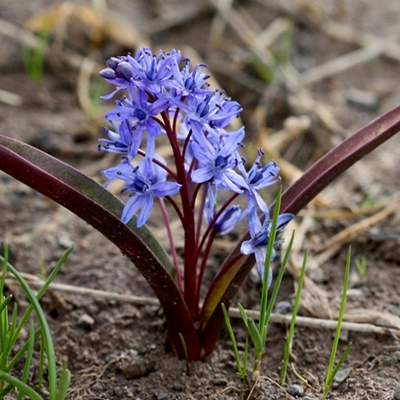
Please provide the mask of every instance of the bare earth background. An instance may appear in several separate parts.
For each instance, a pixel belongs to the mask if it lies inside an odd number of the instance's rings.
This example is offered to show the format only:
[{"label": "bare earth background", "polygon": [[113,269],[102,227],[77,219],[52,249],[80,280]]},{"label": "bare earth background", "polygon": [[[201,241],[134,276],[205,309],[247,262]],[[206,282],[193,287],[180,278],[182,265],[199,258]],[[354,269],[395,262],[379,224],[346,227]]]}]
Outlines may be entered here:
[{"label": "bare earth background", "polygon": [[[125,0],[107,2],[108,10],[95,12],[90,2],[67,2],[44,0],[0,1],[0,90],[0,132],[38,147],[102,181],[99,171],[117,162],[112,156],[97,152],[97,139],[102,137],[103,111],[111,105],[97,103],[98,96],[109,91],[96,75],[108,57],[123,54],[145,44],[154,48],[178,48],[195,63],[206,62],[214,80],[245,108],[241,118],[247,127],[249,159],[260,145],[279,163],[286,186],[324,153],[367,122],[400,103],[400,44],[398,26],[400,7],[397,1],[337,0],[332,2],[263,0],[231,1]],[[298,270],[305,247],[310,249],[309,269],[300,314],[320,319],[335,318],[339,306],[347,245],[353,245],[353,259],[367,258],[367,274],[363,279],[353,264],[346,320],[400,330],[399,288],[400,282],[400,168],[400,138],[398,134],[338,179],[289,226],[297,232],[296,250],[279,299],[291,303]],[[185,374],[185,363],[178,360],[165,345],[165,329],[161,310],[154,306],[54,292],[42,301],[53,331],[58,359],[68,358],[72,379],[69,399],[239,399],[230,342],[225,331],[214,354],[207,362],[192,363],[190,377]],[[8,176],[0,172],[0,240],[10,243],[12,262],[19,270],[39,277],[44,264],[47,274],[66,248],[74,242],[74,250],[56,280],[60,283],[151,298],[152,292],[131,263],[120,255],[118,249],[72,214]],[[331,399],[399,399],[400,348],[397,336],[346,331],[339,352],[351,341],[354,345],[346,364],[348,374],[342,383],[334,386]],[[332,331],[321,327],[296,327],[292,357],[297,371],[309,382],[302,386],[309,398],[319,398],[332,342]],[[291,399],[293,395],[277,384],[286,327],[272,323],[262,367],[262,377],[254,392],[254,399]],[[42,82],[34,84],[24,70],[22,50],[35,45],[34,29],[43,29],[43,21],[50,23],[49,51],[46,55]],[[235,300],[249,308],[257,307],[259,296],[258,274],[251,274]],[[210,280],[221,260],[238,237],[221,238],[209,267]],[[234,322],[241,344],[246,338],[239,321]],[[149,225],[163,241],[162,229],[154,222]],[[291,372],[288,385],[302,384]],[[25,304],[15,287],[10,287],[18,302]],[[343,231],[342,237],[329,240]]]}]

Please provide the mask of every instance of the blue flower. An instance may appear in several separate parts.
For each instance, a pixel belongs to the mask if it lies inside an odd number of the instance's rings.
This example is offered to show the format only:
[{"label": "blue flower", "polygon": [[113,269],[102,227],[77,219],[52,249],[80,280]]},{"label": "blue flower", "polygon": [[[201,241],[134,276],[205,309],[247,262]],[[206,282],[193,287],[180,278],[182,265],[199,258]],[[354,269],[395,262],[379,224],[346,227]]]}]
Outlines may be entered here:
[{"label": "blue flower", "polygon": [[127,89],[130,95],[134,87],[145,89],[150,93],[155,94],[162,92],[162,88],[179,88],[179,83],[172,79],[173,73],[181,59],[181,55],[179,51],[173,50],[169,53],[161,50],[157,55],[153,55],[152,51],[148,48],[142,47],[134,58],[131,55],[119,57],[112,57],[107,62],[107,68],[100,71],[100,75],[108,82],[117,86],[116,90],[108,95],[101,98],[105,99],[109,99],[121,90]]},{"label": "blue flower", "polygon": [[[264,270],[267,248],[270,237],[272,223],[273,222],[266,217],[262,225],[257,213],[257,207],[253,207],[250,211],[248,221],[248,226],[251,239],[243,242],[241,246],[240,250],[243,255],[249,255],[254,253],[258,270],[262,279],[264,276]],[[285,213],[278,216],[277,233],[281,232],[286,225],[294,216],[291,214]],[[269,269],[268,285],[270,285],[272,281],[272,270]],[[278,240],[279,241],[275,241],[274,245],[278,245],[282,242]],[[272,260],[275,256],[275,252],[273,249]]]},{"label": "blue flower", "polygon": [[228,98],[224,97],[224,92],[221,90],[217,90],[205,96],[189,96],[184,99],[172,97],[170,99],[171,104],[184,111],[186,114],[185,122],[189,130],[191,129],[196,133],[213,132],[217,128],[223,128],[227,126],[232,119],[237,117],[242,110],[238,102],[232,101]]},{"label": "blue flower", "polygon": [[[153,118],[168,108],[168,100],[163,98],[157,100],[152,103],[148,102],[148,95],[142,90],[138,89],[137,92],[134,92],[135,98],[130,100],[126,99],[117,102],[117,107],[107,113],[106,118],[111,121],[132,121],[134,124],[134,135],[132,135],[130,146],[130,154],[132,157],[136,155],[142,141],[144,133],[147,132],[148,136],[148,141],[154,142],[154,140],[162,131],[160,124]],[[120,136],[125,134],[125,132],[120,132]]]},{"label": "blue flower", "polygon": [[[214,225],[213,229],[218,233],[223,235],[228,233],[232,231],[235,227],[243,218],[248,213],[247,210],[242,211],[239,206],[235,205],[231,205],[225,210],[221,214],[218,218]],[[217,192],[217,188],[214,188],[209,184],[207,190],[207,195],[205,203],[204,212],[206,222],[209,224],[211,223],[217,213],[217,206],[216,202]]]},{"label": "blue flower", "polygon": [[170,53],[160,50],[158,55],[154,55],[150,49],[145,47],[139,50],[135,58],[129,55],[127,57],[128,63],[132,70],[132,76],[134,79],[137,86],[147,90],[151,93],[159,93],[162,87],[171,88],[177,87],[178,83],[172,78],[174,69],[181,62],[181,52],[172,49]]},{"label": "blue flower", "polygon": [[129,156],[132,143],[132,139],[133,135],[132,128],[129,120],[123,120],[118,127],[115,124],[111,122],[114,130],[118,131],[118,133],[115,132],[106,127],[103,128],[104,132],[111,140],[103,138],[99,139],[99,150],[104,150],[113,153],[120,154],[125,156]]},{"label": "blue flower", "polygon": [[271,161],[263,166],[260,160],[264,153],[260,148],[257,156],[252,167],[247,172],[244,166],[246,160],[242,159],[238,162],[238,168],[246,182],[246,187],[244,188],[247,198],[248,208],[251,209],[257,205],[265,215],[269,213],[268,207],[265,202],[259,194],[258,190],[271,186],[271,185],[280,183],[280,178],[278,175],[280,170],[275,161]]},{"label": "blue flower", "polygon": [[182,61],[186,64],[181,71],[179,68],[178,63],[174,66],[173,73],[175,81],[179,84],[179,88],[173,88],[171,92],[171,96],[178,98],[184,96],[205,96],[213,92],[209,87],[209,83],[206,81],[209,79],[210,75],[203,73],[203,69],[207,67],[205,64],[200,64],[195,66],[191,72],[190,69],[190,60],[186,58]]},{"label": "blue flower", "polygon": [[137,167],[133,167],[130,163],[124,162],[117,166],[101,172],[109,179],[106,186],[114,179],[119,179],[127,182],[122,191],[129,193],[129,198],[124,208],[121,220],[125,223],[129,222],[136,213],[140,211],[137,221],[137,227],[140,227],[146,223],[150,215],[150,212],[153,205],[153,196],[160,197],[170,196],[179,192],[181,185],[175,182],[166,181],[167,172],[159,166],[153,163],[149,157],[146,157]]},{"label": "blue flower", "polygon": [[193,182],[199,183],[212,182],[219,188],[230,190],[239,193],[243,192],[242,187],[246,186],[245,179],[232,169],[237,166],[237,160],[236,153],[238,148],[242,146],[241,142],[244,136],[244,128],[230,134],[223,138],[217,146],[213,146],[202,133],[196,132],[192,132],[195,140],[191,145],[194,156],[199,162],[199,167],[193,171],[191,177]]}]

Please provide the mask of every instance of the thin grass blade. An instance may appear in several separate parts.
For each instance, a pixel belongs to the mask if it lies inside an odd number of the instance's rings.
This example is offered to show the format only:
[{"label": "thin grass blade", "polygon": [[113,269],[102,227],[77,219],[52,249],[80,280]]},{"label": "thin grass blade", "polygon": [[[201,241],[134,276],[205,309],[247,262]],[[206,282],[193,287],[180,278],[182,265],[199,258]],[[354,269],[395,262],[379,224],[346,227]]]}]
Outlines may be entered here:
[{"label": "thin grass blade", "polygon": [[71,374],[67,367],[67,362],[63,360],[62,367],[62,371],[61,371],[59,387],[57,395],[57,399],[60,400],[64,400],[67,394],[68,389],[70,385],[71,379]]},{"label": "thin grass blade", "polygon": [[[34,333],[35,335],[34,327],[32,319],[30,322],[29,333],[30,331],[29,337],[28,346],[25,363],[23,373],[21,378],[21,382],[25,384],[27,384],[28,379],[32,361],[34,348]],[[20,390],[19,394],[18,395],[17,400],[22,400],[24,393]]]},{"label": "thin grass blade", "polygon": [[12,386],[17,388],[18,389],[24,394],[28,396],[31,400],[43,400],[43,398],[33,389],[18,379],[13,377],[7,373],[3,371],[0,371],[0,379],[1,379],[7,382]]}]

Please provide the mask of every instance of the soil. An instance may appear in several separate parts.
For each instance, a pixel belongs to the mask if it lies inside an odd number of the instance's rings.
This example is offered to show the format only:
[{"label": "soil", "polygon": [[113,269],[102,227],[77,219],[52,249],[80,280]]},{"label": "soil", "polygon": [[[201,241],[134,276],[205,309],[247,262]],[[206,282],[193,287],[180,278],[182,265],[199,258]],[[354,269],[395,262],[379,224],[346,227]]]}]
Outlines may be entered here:
[{"label": "soil", "polygon": [[[247,125],[249,147],[255,147],[261,135],[282,130],[286,117],[308,115],[312,126],[280,149],[283,159],[304,170],[337,142],[377,116],[400,103],[399,60],[381,56],[310,85],[307,90],[318,106],[323,104],[338,127],[330,129],[315,108],[293,101],[293,93],[277,80],[268,88],[251,59],[250,50],[231,26],[226,26],[218,40],[211,42],[210,33],[224,26],[210,3],[189,1],[108,1],[108,8],[123,16],[150,42],[154,49],[175,47],[193,53],[192,48],[209,64],[211,72],[228,94],[243,105],[243,122]],[[57,360],[67,359],[72,378],[68,399],[220,399],[239,399],[239,384],[228,334],[224,331],[214,353],[206,361],[191,363],[189,376],[184,361],[179,361],[168,347],[162,311],[156,306],[93,298],[89,295],[61,294],[45,297],[42,302],[54,337]],[[95,35],[90,20],[80,21],[63,6],[53,16],[58,27],[67,26],[67,34],[50,32],[51,53],[46,57],[41,83],[34,84],[24,69],[20,40],[4,35],[3,29],[9,22],[21,28],[28,19],[61,2],[46,0],[0,1],[0,71],[0,88],[18,96],[23,102],[10,105],[0,100],[0,132],[38,147],[78,168],[100,181],[100,170],[112,165],[113,158],[97,151],[97,141],[102,135],[102,108],[89,112],[79,100],[79,72],[65,61],[65,53],[87,56],[103,65],[108,57],[131,51],[118,39],[107,37],[100,44]],[[12,263],[20,271],[38,276],[50,270],[69,245],[74,244],[74,250],[56,278],[57,282],[76,286],[147,297],[152,297],[151,289],[132,264],[99,233],[65,209],[5,174],[0,172],[1,240],[9,242]],[[293,222],[303,237],[296,255],[310,249],[310,281],[299,315],[323,318],[333,316],[339,308],[347,246],[352,243],[353,259],[367,258],[367,274],[362,278],[354,265],[346,308],[365,322],[399,329],[400,245],[400,214],[398,210],[339,246],[331,256],[321,257],[320,244],[366,216],[316,217],[315,206],[311,206]],[[279,17],[288,17],[293,25],[289,56],[292,64],[300,73],[357,49],[356,45],[328,36],[325,29],[328,19],[377,38],[393,38],[397,33],[400,9],[394,0],[376,2],[361,0],[328,2],[322,6],[313,1],[283,2],[251,0],[235,3],[234,8],[254,30],[262,31]],[[320,398],[333,337],[332,331],[324,328],[297,326],[293,346],[293,361],[297,372],[308,380],[306,385],[291,371],[285,388],[278,385],[286,326],[271,324],[259,381],[253,393],[256,399],[288,399],[296,397],[292,390],[304,389],[308,398]],[[361,333],[348,330],[339,345],[340,354],[350,341],[353,347],[344,367],[352,369],[342,383],[334,383],[330,399],[400,399],[400,346],[397,338],[387,334]],[[400,191],[400,138],[398,134],[352,168],[322,193],[328,204],[327,209],[348,211],[385,201],[389,204]],[[256,274],[251,274],[235,300],[248,308],[256,308],[260,293]],[[278,300],[292,302],[295,279],[288,272]],[[162,22],[183,15],[186,9],[199,6],[192,19],[168,24],[161,30]],[[240,344],[245,341],[245,333],[239,321],[233,320]],[[148,225],[165,241],[154,220]],[[222,241],[221,252],[229,248],[231,238]],[[267,110],[257,122],[259,108]],[[276,44],[273,52],[283,51]],[[215,259],[209,268],[219,264]],[[125,34],[120,24],[120,36]]]}]

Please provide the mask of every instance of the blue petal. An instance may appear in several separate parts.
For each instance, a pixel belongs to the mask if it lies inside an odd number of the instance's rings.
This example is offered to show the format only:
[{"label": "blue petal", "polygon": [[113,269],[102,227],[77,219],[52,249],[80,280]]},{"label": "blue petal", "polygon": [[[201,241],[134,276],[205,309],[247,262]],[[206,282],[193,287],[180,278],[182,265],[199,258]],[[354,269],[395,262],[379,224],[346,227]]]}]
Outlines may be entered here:
[{"label": "blue petal", "polygon": [[169,104],[169,100],[166,98],[161,98],[152,103],[150,107],[149,112],[152,115],[157,115],[163,111],[166,110]]},{"label": "blue petal", "polygon": [[116,121],[128,119],[133,118],[134,114],[134,109],[129,107],[123,106],[119,106],[105,114],[106,119]]},{"label": "blue petal", "polygon": [[210,164],[213,158],[213,152],[212,154],[209,150],[211,149],[207,149],[203,146],[195,142],[192,143],[192,148],[194,155],[198,161],[199,161],[204,164]]},{"label": "blue petal", "polygon": [[[255,256],[258,270],[260,274],[262,281],[264,277],[265,262],[266,256],[266,248],[256,248],[255,252]],[[269,269],[268,283],[268,287],[271,285],[273,276],[273,272],[271,266]]]},{"label": "blue petal", "polygon": [[226,209],[218,219],[214,227],[217,232],[223,235],[228,233],[235,228],[235,227],[247,213],[247,211],[242,211],[239,206],[231,205]]},{"label": "blue petal", "polygon": [[174,195],[180,191],[181,185],[175,182],[172,182],[167,181],[163,182],[159,182],[153,185],[152,188],[152,192],[158,197],[162,197]]},{"label": "blue petal", "polygon": [[243,255],[249,255],[253,253],[254,253],[255,249],[253,240],[251,239],[252,240],[245,241],[241,244],[240,251]]},{"label": "blue petal", "polygon": [[153,198],[150,194],[146,194],[142,196],[142,200],[141,201],[142,207],[141,212],[137,220],[137,227],[140,227],[144,225],[147,221],[150,215],[150,212],[153,205]]},{"label": "blue petal", "polygon": [[129,198],[123,210],[121,220],[124,224],[128,223],[137,212],[142,206],[143,196],[141,195],[137,195]]},{"label": "blue petal", "polygon": [[204,167],[202,168],[198,168],[197,170],[193,171],[191,175],[192,181],[198,183],[202,183],[210,181],[213,177],[214,173],[212,169],[208,167]]},{"label": "blue petal", "polygon": [[257,213],[257,208],[253,207],[250,211],[248,219],[248,224],[249,232],[250,234],[252,239],[261,231],[262,227],[260,220]]},{"label": "blue petal", "polygon": [[277,230],[279,231],[283,229],[287,223],[289,223],[294,217],[294,215],[289,213],[285,213],[280,215],[279,215],[278,219]]}]

